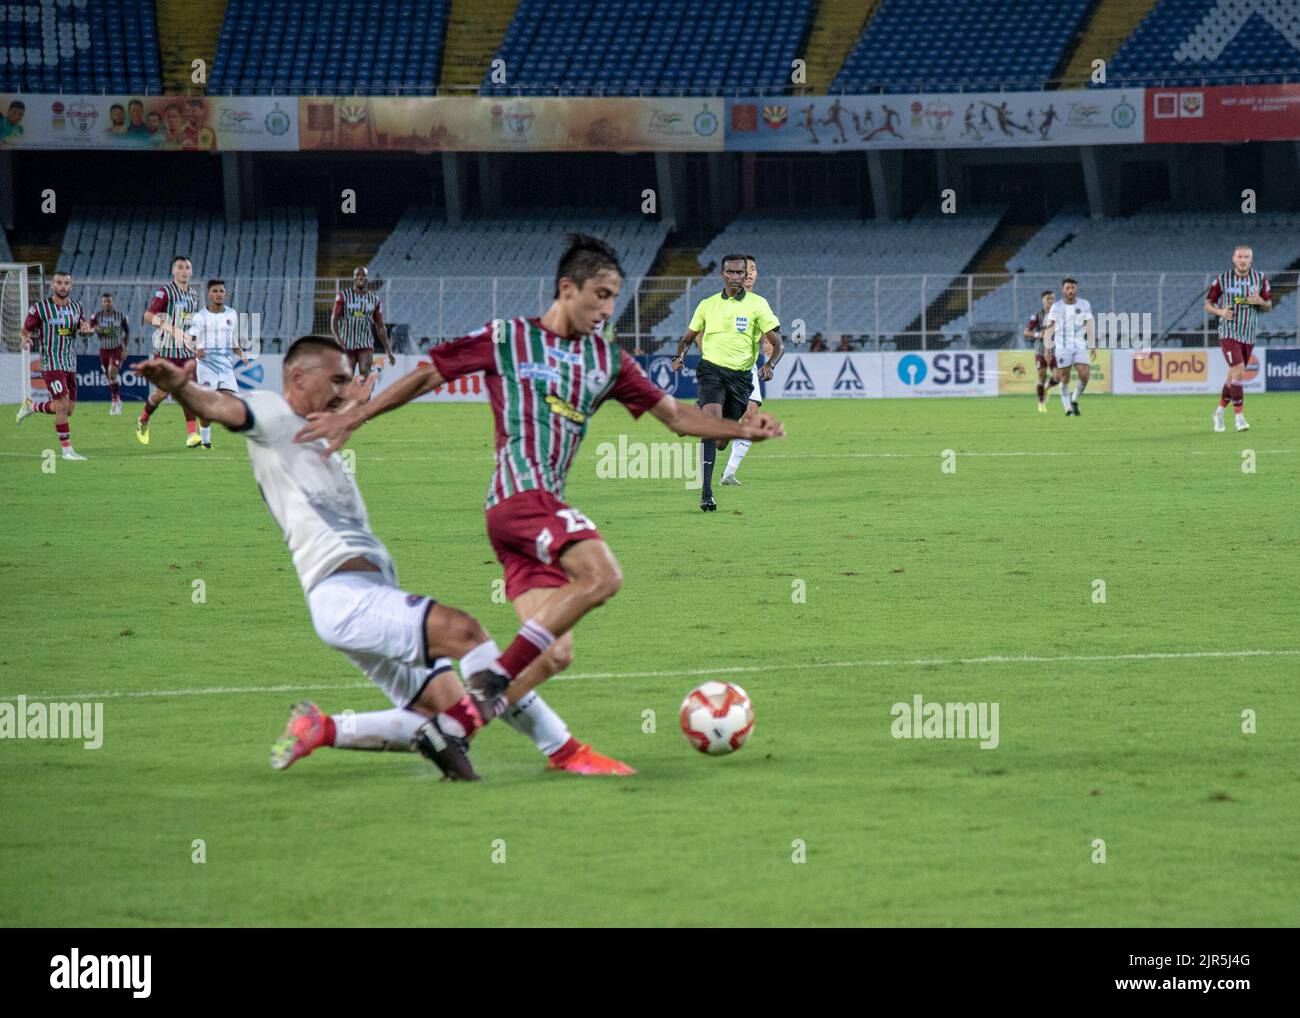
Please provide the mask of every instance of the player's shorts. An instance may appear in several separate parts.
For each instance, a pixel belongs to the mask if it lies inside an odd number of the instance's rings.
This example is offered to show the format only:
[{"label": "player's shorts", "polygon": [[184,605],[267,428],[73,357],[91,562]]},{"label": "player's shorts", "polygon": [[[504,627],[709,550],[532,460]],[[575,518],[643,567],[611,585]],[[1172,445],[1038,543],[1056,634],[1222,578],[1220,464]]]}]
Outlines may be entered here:
[{"label": "player's shorts", "polygon": [[759,366],[757,362],[752,370],[752,380],[751,378],[752,390],[748,400],[761,406],[764,399],[764,394],[763,383],[759,375]]},{"label": "player's shorts", "polygon": [[737,369],[729,369],[703,359],[697,365],[697,377],[699,388],[698,407],[716,403],[722,406],[722,417],[731,420],[740,420],[747,409],[753,390],[750,372]]},{"label": "player's shorts", "polygon": [[1054,357],[1057,368],[1066,368],[1076,364],[1085,366],[1090,364],[1089,351],[1086,347],[1055,347]]},{"label": "player's shorts", "polygon": [[196,383],[201,387],[238,394],[238,385],[233,368],[216,369],[208,366],[203,360],[196,360]]},{"label": "player's shorts", "polygon": [[1250,359],[1255,343],[1244,343],[1238,340],[1229,338],[1221,338],[1219,342],[1220,348],[1228,364],[1232,366],[1249,364]]},{"label": "player's shorts", "polygon": [[1035,362],[1036,368],[1040,370],[1047,369],[1056,369],[1058,365],[1054,351],[1045,354],[1035,352]]},{"label": "player's shorts", "polygon": [[493,548],[504,569],[506,598],[512,601],[526,591],[537,588],[556,588],[569,583],[569,577],[559,564],[561,552],[571,544],[585,540],[604,540],[596,526],[581,512],[567,505],[546,490],[532,489],[515,494],[488,509],[486,513],[487,532]]},{"label": "player's shorts", "polygon": [[112,348],[101,348],[99,352],[99,357],[102,370],[106,372],[111,364],[115,364],[120,368],[124,362],[126,354],[124,348],[120,346]]},{"label": "player's shorts", "polygon": [[197,363],[196,358],[188,356],[178,357],[172,356],[160,355],[160,359],[164,360],[189,372],[190,377],[194,378],[194,365]]},{"label": "player's shorts", "polygon": [[435,602],[432,598],[410,594],[389,583],[380,572],[346,570],[332,574],[316,584],[306,595],[314,630],[327,645],[344,653],[352,663],[382,690],[396,707],[407,707],[417,699],[430,678],[452,667],[450,659],[428,657],[426,619]]},{"label": "player's shorts", "polygon": [[373,343],[362,345],[357,345],[345,344],[344,349],[347,354],[355,359],[360,353],[368,353],[373,354],[374,350]]},{"label": "player's shorts", "polygon": [[46,371],[42,370],[41,375],[51,400],[66,398],[75,403],[77,399],[77,377],[75,372],[69,371]]}]

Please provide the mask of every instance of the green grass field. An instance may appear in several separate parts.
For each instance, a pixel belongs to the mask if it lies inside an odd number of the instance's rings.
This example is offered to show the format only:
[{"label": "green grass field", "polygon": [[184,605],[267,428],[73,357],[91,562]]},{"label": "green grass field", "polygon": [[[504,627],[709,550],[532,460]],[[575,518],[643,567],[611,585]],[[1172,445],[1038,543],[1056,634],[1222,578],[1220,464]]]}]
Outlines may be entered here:
[{"label": "green grass field", "polygon": [[[682,480],[598,479],[598,442],[672,440],[657,423],[608,406],[594,420],[567,495],[599,525],[625,570],[623,592],[578,626],[575,666],[543,691],[578,737],[640,769],[622,781],[547,773],[534,747],[500,724],[474,742],[480,785],[445,785],[419,756],[323,750],[283,774],[268,768],[268,750],[295,699],[312,697],[327,711],[386,708],[386,699],[314,635],[290,559],[253,483],[242,440],[219,430],[214,452],[186,451],[177,407],[156,414],[150,448],[135,443],[132,420],[87,403],[72,420],[75,445],[90,460],[43,472],[40,450],[56,447],[50,417],[0,425],[0,618],[0,697],[102,700],[106,727],[100,750],[65,741],[0,741],[5,821],[0,826],[3,925],[991,925],[1295,925],[1300,885],[1299,589],[1300,398],[1249,396],[1250,433],[1211,433],[1209,397],[1094,397],[1080,420],[1034,413],[1030,398],[773,403],[790,437],[751,452],[739,488],[719,488],[720,512],[706,517]],[[490,598],[499,572],[484,533],[481,502],[490,468],[491,416],[486,406],[419,406],[383,418],[356,436],[357,476],[377,532],[395,554],[403,585],[474,612],[504,645],[516,626],[511,608]],[[696,754],[677,731],[677,706],[706,674],[735,678],[754,698],[757,730],[742,752],[717,760]],[[1001,745],[891,737],[891,706],[920,694],[928,701],[999,703]],[[1242,733],[1245,709],[1256,711],[1257,733]],[[956,450],[956,472],[942,471],[943,450]],[[206,583],[206,604],[192,603],[194,580]],[[1093,863],[1094,839],[1105,840],[1106,863]],[[206,842],[206,863],[192,862],[196,838]]]}]

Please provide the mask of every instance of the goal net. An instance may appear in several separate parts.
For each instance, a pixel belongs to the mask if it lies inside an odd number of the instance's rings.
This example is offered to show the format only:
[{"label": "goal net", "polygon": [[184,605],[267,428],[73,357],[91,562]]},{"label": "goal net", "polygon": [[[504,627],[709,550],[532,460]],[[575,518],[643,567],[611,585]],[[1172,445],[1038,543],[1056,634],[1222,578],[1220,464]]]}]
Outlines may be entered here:
[{"label": "goal net", "polygon": [[[0,352],[7,354],[22,354],[21,329],[28,307],[44,297],[44,269],[38,264],[0,263]],[[10,399],[20,399],[30,393],[31,358],[4,356],[4,367],[0,371],[0,387]]]}]

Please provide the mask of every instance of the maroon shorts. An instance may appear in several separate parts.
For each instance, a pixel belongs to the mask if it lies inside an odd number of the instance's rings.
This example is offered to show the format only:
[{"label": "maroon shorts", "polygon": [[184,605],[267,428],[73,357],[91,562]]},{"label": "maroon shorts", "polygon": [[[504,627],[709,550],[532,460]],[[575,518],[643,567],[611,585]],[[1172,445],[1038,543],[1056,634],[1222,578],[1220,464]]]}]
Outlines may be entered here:
[{"label": "maroon shorts", "polygon": [[123,347],[116,347],[114,348],[101,348],[99,355],[102,370],[107,371],[110,364],[115,364],[120,368],[125,359],[125,352]]},{"label": "maroon shorts", "polygon": [[46,371],[42,370],[41,374],[51,400],[66,398],[75,403],[77,399],[77,378],[75,372],[63,371]]},{"label": "maroon shorts", "polygon": [[1249,364],[1254,344],[1250,343],[1243,343],[1239,340],[1227,338],[1218,340],[1221,350],[1227,362],[1231,366]]},{"label": "maroon shorts", "polygon": [[544,490],[534,489],[515,494],[486,511],[488,537],[504,571],[506,598],[512,601],[530,589],[562,587],[569,582],[568,576],[558,562],[561,552],[572,543],[585,540],[604,540],[595,525],[583,514]]},{"label": "maroon shorts", "polygon": [[1057,369],[1057,364],[1054,353],[1049,353],[1046,356],[1035,354],[1035,360],[1036,368],[1040,369]]}]

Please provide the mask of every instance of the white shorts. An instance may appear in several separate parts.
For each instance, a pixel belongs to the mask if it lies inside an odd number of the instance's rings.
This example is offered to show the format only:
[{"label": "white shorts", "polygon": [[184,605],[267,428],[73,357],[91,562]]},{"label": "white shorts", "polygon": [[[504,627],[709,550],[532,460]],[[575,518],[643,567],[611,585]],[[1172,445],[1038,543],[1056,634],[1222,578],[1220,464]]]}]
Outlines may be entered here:
[{"label": "white shorts", "polygon": [[196,383],[201,387],[238,394],[238,387],[233,368],[228,368],[221,370],[208,367],[203,359],[197,359],[196,364]]},{"label": "white shorts", "polygon": [[752,391],[749,400],[761,406],[763,402],[762,388],[757,361],[752,370]]},{"label": "white shorts", "polygon": [[406,707],[416,700],[427,683],[434,675],[451,668],[450,658],[427,658],[425,619],[434,602],[431,598],[410,594],[389,583],[380,573],[365,571],[341,571],[317,583],[306,596],[315,631],[326,644],[344,653],[352,663],[382,690],[396,707]]},{"label": "white shorts", "polygon": [[1076,365],[1086,365],[1090,364],[1089,352],[1086,347],[1056,347],[1054,353],[1058,369]]}]

